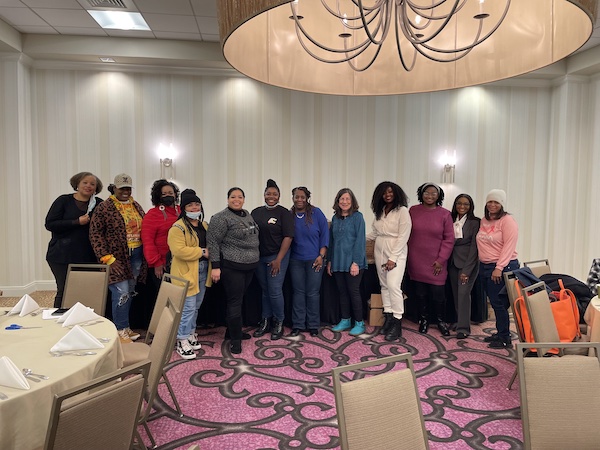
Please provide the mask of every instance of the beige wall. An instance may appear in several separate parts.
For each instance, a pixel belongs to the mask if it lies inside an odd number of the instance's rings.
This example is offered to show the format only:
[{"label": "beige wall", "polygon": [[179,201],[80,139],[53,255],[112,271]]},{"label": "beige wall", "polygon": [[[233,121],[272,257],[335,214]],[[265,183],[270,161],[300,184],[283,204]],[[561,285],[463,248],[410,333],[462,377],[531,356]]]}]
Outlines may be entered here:
[{"label": "beige wall", "polygon": [[444,186],[448,208],[458,192],[472,193],[480,216],[487,190],[501,187],[508,192],[507,210],[514,214],[520,226],[519,255],[521,261],[549,257],[554,270],[585,279],[592,258],[600,256],[596,225],[600,220],[598,200],[600,156],[599,78],[563,78],[552,84],[546,81],[532,82],[526,87],[506,84],[419,95],[360,98],[326,96],[286,91],[242,78],[41,69],[31,69],[19,61],[0,58],[0,248],[0,289],[15,295],[53,285],[52,275],[44,260],[49,234],[42,225],[49,205],[59,194],[71,191],[67,179],[81,169],[95,172],[107,186],[117,172],[127,172],[134,177],[134,197],[149,209],[149,186],[160,174],[157,152],[158,143],[173,143],[179,153],[176,159],[176,181],[181,188],[194,187],[203,200],[208,216],[225,207],[226,189],[237,184],[246,191],[246,208],[260,206],[266,178],[274,178],[283,190],[282,205],[291,206],[290,189],[305,184],[313,193],[313,202],[329,216],[337,189],[348,186],[355,191],[369,225],[372,218],[369,205],[374,185],[387,178],[397,182],[407,191],[412,205],[416,203],[415,189],[424,181],[441,182],[440,156],[446,149],[457,152],[456,183]]}]

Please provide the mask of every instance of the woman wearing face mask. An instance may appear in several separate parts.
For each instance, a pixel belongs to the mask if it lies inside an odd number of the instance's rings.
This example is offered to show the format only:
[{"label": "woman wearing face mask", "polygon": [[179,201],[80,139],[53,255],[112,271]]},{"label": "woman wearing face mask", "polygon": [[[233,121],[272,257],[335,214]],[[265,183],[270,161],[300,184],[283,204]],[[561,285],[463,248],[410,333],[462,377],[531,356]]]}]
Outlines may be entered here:
[{"label": "woman wearing face mask", "polygon": [[294,235],[294,224],[293,217],[290,211],[279,205],[280,191],[275,181],[268,179],[264,195],[265,205],[252,210],[252,216],[260,228],[259,239],[260,260],[256,271],[256,275],[262,290],[262,318],[257,329],[254,333],[254,337],[261,337],[271,329],[271,340],[276,340],[281,338],[283,332],[284,310],[284,299],[282,289],[289,262],[289,251]]},{"label": "woman wearing face mask", "polygon": [[172,275],[186,279],[189,283],[177,336],[177,344],[176,351],[183,359],[193,359],[197,356],[193,351],[201,348],[196,331],[198,312],[201,306],[207,286],[211,285],[210,272],[209,255],[206,240],[206,232],[208,225],[204,220],[204,213],[201,200],[192,189],[186,189],[181,194],[181,212],[178,219],[168,231],[168,245],[172,255],[172,262],[171,271]]},{"label": "woman wearing face mask", "polygon": [[222,280],[227,304],[226,321],[231,342],[229,348],[231,353],[237,354],[242,352],[241,341],[244,337],[242,330],[242,306],[244,294],[251,282],[256,268],[259,262],[259,231],[256,223],[248,211],[244,209],[245,195],[242,189],[238,187],[233,187],[228,191],[227,198],[228,207],[212,216],[207,233],[207,241],[212,267],[211,278],[214,283]]},{"label": "woman wearing face mask", "polygon": [[115,177],[113,185],[109,186],[109,191],[113,194],[97,207],[90,224],[90,240],[95,253],[100,262],[110,265],[109,290],[111,294],[112,312],[112,318],[119,333],[121,343],[128,343],[140,337],[139,333],[132,331],[129,325],[129,313],[133,297],[137,294],[135,290],[136,282],[145,282],[147,267],[143,254],[141,235],[142,219],[144,215],[143,208],[132,198],[132,178],[126,174],[120,174]]},{"label": "woman wearing face mask", "polygon": [[102,191],[103,186],[101,181],[96,176],[89,172],[80,172],[69,179],[71,186],[75,192],[71,194],[65,194],[60,196],[54,201],[47,214],[45,221],[45,227],[53,234],[47,249],[46,259],[55,277],[57,288],[57,292],[54,302],[54,307],[59,308],[61,307],[68,266],[72,263],[96,263],[97,261],[89,240],[89,227],[90,219],[95,208],[103,199],[94,196]]},{"label": "woman wearing face mask", "polygon": [[170,229],[173,224],[178,219],[180,212],[177,202],[179,199],[179,188],[172,182],[163,179],[159,179],[152,184],[151,191],[151,200],[154,207],[148,211],[143,220],[142,231],[141,235],[142,239],[144,256],[151,270],[149,275],[157,291],[159,288],[163,274],[166,270],[167,260],[166,260],[169,249],[167,242],[167,236]]}]

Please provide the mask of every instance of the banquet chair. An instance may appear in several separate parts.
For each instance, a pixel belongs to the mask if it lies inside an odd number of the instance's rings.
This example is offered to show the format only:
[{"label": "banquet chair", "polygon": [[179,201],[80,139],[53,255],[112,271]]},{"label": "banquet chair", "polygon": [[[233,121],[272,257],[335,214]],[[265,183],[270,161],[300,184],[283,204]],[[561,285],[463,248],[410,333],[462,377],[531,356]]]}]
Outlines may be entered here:
[{"label": "banquet chair", "polygon": [[600,379],[600,359],[596,356],[557,356],[540,358],[526,358],[523,352],[527,349],[544,347],[571,350],[579,349],[585,351],[594,350],[597,356],[600,343],[572,343],[550,342],[548,343],[517,343],[517,361],[519,374],[521,405],[521,415],[525,450],[549,450],[570,448],[579,450],[597,449],[600,442],[600,428],[597,423],[600,413],[600,391],[597,384]]},{"label": "banquet chair", "polygon": [[69,308],[79,302],[86,306],[94,309],[94,312],[101,316],[105,316],[105,312],[108,288],[108,284],[110,271],[110,266],[102,264],[69,264],[67,274],[61,308]]},{"label": "banquet chair", "polygon": [[546,274],[551,273],[551,271],[548,259],[541,259],[539,260],[529,261],[523,263],[524,267],[528,267],[534,275],[538,278]]},{"label": "banquet chair", "polygon": [[[136,363],[149,357],[150,351],[150,343],[155,333],[162,313],[165,309],[167,302],[171,302],[175,310],[182,311],[186,296],[189,283],[188,281],[165,273],[162,279],[158,294],[144,342],[134,342],[123,346],[124,366],[127,366]],[[172,399],[178,414],[183,417],[181,409],[166,373],[163,370],[162,381],[166,386]],[[164,364],[168,363],[171,355],[167,354]],[[171,344],[171,348],[175,347],[176,334]],[[173,284],[174,281],[179,284]],[[179,326],[179,320],[176,325]]]},{"label": "banquet chair", "polygon": [[54,449],[119,450],[126,450],[131,448],[151,362],[146,360],[133,366],[115,372],[59,394],[54,395],[49,425],[44,448],[48,450]]},{"label": "banquet chair", "polygon": [[[148,358],[151,363],[148,378],[147,389],[145,395],[145,404],[142,408],[137,425],[143,426],[152,444],[152,448],[156,447],[156,443],[147,424],[147,421],[157,395],[159,383],[163,376],[165,363],[169,360],[173,350],[173,344],[175,340],[181,316],[181,310],[176,309],[171,301],[167,300],[166,304],[158,322],[152,345],[150,347]],[[136,436],[138,444],[142,445],[143,441],[138,431],[136,429]],[[122,346],[125,347],[132,344]]]},{"label": "banquet chair", "polygon": [[[404,354],[333,368],[332,377],[339,429],[341,450],[348,450],[374,448],[384,449],[388,448],[412,450],[429,448],[427,434],[424,423],[411,354]],[[391,371],[398,362],[403,362],[406,368]],[[376,371],[371,368],[386,365]],[[342,375],[352,371],[352,376]]]}]

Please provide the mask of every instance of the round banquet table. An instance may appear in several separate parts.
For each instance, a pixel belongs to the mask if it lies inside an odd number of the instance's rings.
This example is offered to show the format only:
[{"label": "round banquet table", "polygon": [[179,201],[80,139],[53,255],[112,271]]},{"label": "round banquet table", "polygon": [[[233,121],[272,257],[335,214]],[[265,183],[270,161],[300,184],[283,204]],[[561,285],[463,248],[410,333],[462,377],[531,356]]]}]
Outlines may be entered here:
[{"label": "round banquet table", "polygon": [[600,300],[598,296],[594,296],[591,300],[585,312],[584,317],[585,322],[588,324],[587,334],[590,342],[600,342]]},{"label": "round banquet table", "polygon": [[[30,390],[16,389],[0,385],[0,391],[8,396],[8,400],[0,400],[0,449],[26,450],[42,448],[44,444],[49,421],[54,394],[73,388],[100,376],[116,371],[123,366],[123,355],[116,328],[109,320],[102,318],[102,322],[85,326],[84,329],[97,338],[101,337],[110,338],[103,349],[93,349],[98,354],[87,356],[64,355],[60,357],[53,357],[49,352],[50,348],[62,338],[70,329],[56,323],[56,319],[48,320],[42,319],[42,315],[20,317],[16,315],[8,316],[2,314],[11,308],[0,308],[0,357],[7,355],[19,369],[28,368],[34,373],[46,375],[50,378],[37,383],[29,379]],[[11,330],[4,329],[12,324],[42,328]]]}]

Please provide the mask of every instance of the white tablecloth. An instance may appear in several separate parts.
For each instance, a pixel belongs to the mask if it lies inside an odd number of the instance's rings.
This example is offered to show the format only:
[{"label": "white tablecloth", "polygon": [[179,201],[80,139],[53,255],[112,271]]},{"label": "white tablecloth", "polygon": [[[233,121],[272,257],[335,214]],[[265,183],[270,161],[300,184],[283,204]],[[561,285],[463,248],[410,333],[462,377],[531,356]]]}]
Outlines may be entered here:
[{"label": "white tablecloth", "polygon": [[[123,356],[121,346],[116,329],[110,321],[103,318],[102,322],[83,328],[96,337],[105,337],[110,339],[103,349],[94,350],[98,354],[90,356],[72,356],[53,357],[49,352],[50,348],[70,330],[52,320],[43,320],[41,314],[36,317],[0,316],[0,356],[8,356],[19,369],[28,368],[35,373],[49,376],[50,380],[43,380],[38,383],[29,380],[31,390],[21,390],[0,386],[0,391],[9,396],[8,400],[0,400],[0,450],[27,450],[41,448],[44,444],[54,395],[121,368],[123,364]],[[4,329],[12,323],[27,326],[38,326],[43,328],[12,330]],[[1,313],[11,308],[0,308]]]}]

